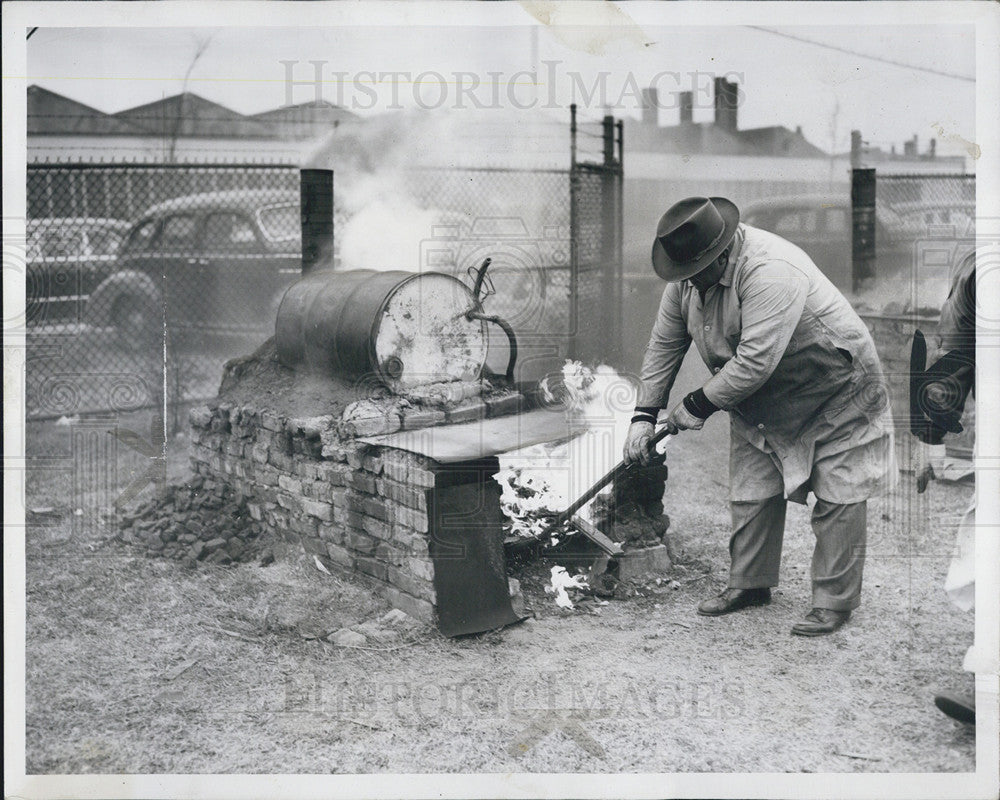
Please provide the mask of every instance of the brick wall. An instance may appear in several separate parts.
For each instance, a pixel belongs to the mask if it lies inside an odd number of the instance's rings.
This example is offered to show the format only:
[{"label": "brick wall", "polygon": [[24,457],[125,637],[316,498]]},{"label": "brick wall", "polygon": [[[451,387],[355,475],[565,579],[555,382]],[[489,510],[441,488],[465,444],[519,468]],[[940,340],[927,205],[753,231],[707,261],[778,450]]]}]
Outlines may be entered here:
[{"label": "brick wall", "polygon": [[[429,492],[433,490],[440,465],[427,458],[404,451],[358,443],[339,417],[290,418],[266,409],[219,403],[191,410],[191,464],[198,474],[224,481],[245,497],[250,514],[286,541],[297,542],[331,571],[339,567],[357,573],[396,607],[429,624],[435,623],[434,565],[429,552]],[[488,403],[477,414],[495,416],[518,410],[520,402]]]}]

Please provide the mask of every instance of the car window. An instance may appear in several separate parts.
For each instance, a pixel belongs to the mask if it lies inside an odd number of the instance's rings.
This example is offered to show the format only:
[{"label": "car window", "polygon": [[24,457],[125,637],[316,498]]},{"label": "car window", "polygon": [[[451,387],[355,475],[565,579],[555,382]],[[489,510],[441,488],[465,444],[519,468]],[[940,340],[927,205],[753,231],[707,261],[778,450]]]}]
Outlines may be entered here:
[{"label": "car window", "polygon": [[207,218],[203,241],[205,249],[214,252],[223,252],[235,250],[246,250],[253,247],[256,242],[256,237],[251,222],[240,214],[227,213],[214,213]]},{"label": "car window", "polygon": [[66,258],[85,256],[86,247],[81,230],[74,230],[51,229],[43,233],[41,239],[41,257],[46,258]]},{"label": "car window", "polygon": [[150,248],[157,226],[157,220],[149,220],[133,230],[129,237],[127,244],[126,249],[130,251],[144,251]]},{"label": "car window", "polygon": [[295,205],[275,205],[262,208],[257,211],[257,218],[262,231],[267,239],[273,242],[283,242],[298,241],[301,236],[300,208]]},{"label": "car window", "polygon": [[121,244],[122,238],[118,232],[107,229],[97,229],[89,232],[88,234],[90,253],[95,256],[105,256],[114,255],[118,250]]},{"label": "car window", "polygon": [[195,245],[195,234],[197,226],[197,221],[195,217],[190,215],[176,215],[166,219],[161,230],[158,240],[158,249],[166,251],[173,250],[192,250]]}]

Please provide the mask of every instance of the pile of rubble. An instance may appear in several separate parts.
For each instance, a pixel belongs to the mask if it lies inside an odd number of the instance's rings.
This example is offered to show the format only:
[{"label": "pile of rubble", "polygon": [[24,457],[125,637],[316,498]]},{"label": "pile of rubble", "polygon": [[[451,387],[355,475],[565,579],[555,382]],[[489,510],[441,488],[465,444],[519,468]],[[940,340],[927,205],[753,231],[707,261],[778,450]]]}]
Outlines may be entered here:
[{"label": "pile of rubble", "polygon": [[664,512],[663,499],[668,472],[666,464],[654,464],[644,467],[637,467],[628,471],[613,483],[612,492],[595,498],[591,511],[592,523],[613,541],[620,543],[625,550],[656,546],[663,541],[670,522],[669,518]]},{"label": "pile of rubble", "polygon": [[194,476],[183,484],[169,486],[155,497],[119,517],[119,537],[124,541],[142,548],[152,555],[180,560],[192,568],[199,562],[224,565],[249,562],[259,559],[263,565],[275,560],[266,537],[262,537],[266,527],[252,518],[244,498],[226,484],[213,481],[202,476]]}]

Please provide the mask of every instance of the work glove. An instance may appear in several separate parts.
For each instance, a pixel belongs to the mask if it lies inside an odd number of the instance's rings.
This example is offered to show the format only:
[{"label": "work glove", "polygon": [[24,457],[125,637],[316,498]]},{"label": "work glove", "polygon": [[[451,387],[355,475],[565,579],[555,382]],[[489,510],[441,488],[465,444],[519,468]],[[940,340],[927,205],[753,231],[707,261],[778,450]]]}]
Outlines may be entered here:
[{"label": "work glove", "polygon": [[673,428],[677,430],[702,430],[705,420],[696,416],[689,412],[682,401],[676,405],[670,412],[666,421],[668,428]]},{"label": "work glove", "polygon": [[647,421],[636,421],[630,425],[623,451],[623,458],[627,465],[638,463],[646,467],[651,463],[652,457],[650,442],[654,434],[654,425]]}]

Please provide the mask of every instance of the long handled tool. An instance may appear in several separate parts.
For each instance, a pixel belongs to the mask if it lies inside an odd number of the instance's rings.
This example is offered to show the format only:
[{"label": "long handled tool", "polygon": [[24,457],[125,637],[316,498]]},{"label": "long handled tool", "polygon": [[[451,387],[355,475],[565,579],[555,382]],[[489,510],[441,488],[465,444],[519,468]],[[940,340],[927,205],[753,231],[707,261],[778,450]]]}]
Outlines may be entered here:
[{"label": "long handled tool", "polygon": [[[540,538],[544,540],[549,534],[571,520],[578,511],[600,493],[602,489],[632,468],[635,462],[627,465],[623,460],[607,473],[555,518]],[[621,547],[591,525],[578,524],[574,519],[577,529],[598,545],[610,555],[620,555],[622,551]],[[663,439],[677,432],[675,428],[669,425],[653,435],[648,445],[650,451]]]}]

